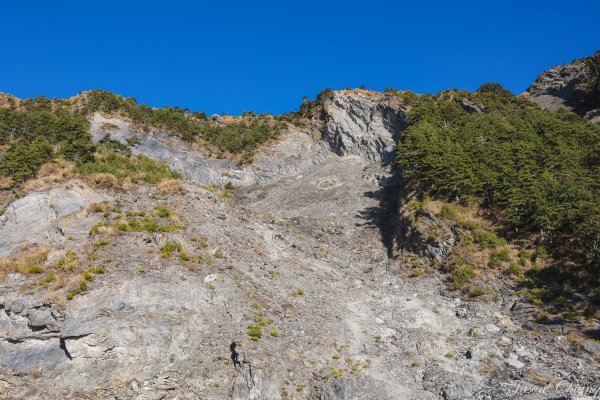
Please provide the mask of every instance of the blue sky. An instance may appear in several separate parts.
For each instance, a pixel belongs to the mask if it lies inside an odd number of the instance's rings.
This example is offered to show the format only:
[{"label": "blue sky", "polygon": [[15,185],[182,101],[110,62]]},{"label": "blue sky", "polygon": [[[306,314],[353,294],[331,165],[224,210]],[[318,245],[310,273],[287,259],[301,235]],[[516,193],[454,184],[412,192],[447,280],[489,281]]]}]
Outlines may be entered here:
[{"label": "blue sky", "polygon": [[600,2],[595,0],[445,1],[297,1],[143,2],[20,1],[4,2],[0,15],[4,38],[0,52],[0,90],[23,98],[39,95],[69,97],[82,90],[100,88],[137,99],[152,106],[176,105],[210,113],[240,114],[242,110],[279,113],[297,108],[303,96],[313,97],[324,88],[366,87],[379,90],[391,87],[424,93],[453,88],[474,90],[484,82],[496,81],[516,93],[523,92],[542,70],[600,50],[600,33],[596,19],[600,13]]}]

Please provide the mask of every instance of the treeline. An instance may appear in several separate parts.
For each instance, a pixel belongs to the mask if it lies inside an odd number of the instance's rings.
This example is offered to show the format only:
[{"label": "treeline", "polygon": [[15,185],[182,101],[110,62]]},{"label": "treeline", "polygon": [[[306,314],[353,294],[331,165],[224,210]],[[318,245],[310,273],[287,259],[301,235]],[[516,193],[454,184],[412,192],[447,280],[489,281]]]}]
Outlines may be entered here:
[{"label": "treeline", "polygon": [[[220,120],[210,120],[204,113],[176,107],[152,108],[144,104],[138,105],[135,98],[126,98],[101,90],[94,90],[82,94],[76,98],[65,100],[52,100],[42,96],[17,102],[10,98],[8,107],[0,108],[0,149],[5,151],[0,160],[0,175],[11,178],[15,186],[35,176],[40,166],[46,162],[59,157],[81,164],[96,162],[97,150],[102,150],[102,159],[106,160],[107,147],[105,142],[100,148],[93,143],[89,130],[88,116],[97,111],[130,119],[136,127],[142,130],[162,130],[173,134],[188,142],[198,142],[222,155],[232,154],[241,162],[251,162],[255,152],[262,144],[277,137],[286,124],[266,115],[247,114],[233,122],[225,123]],[[78,168],[84,172],[94,168]]]},{"label": "treeline", "polygon": [[513,234],[534,239],[549,249],[559,258],[564,257],[597,270],[600,264],[600,128],[570,112],[551,112],[543,110],[524,98],[516,97],[496,84],[485,84],[477,92],[447,91],[435,95],[411,96],[412,108],[409,128],[401,132],[397,149],[397,161],[405,178],[418,182],[429,195],[455,200],[477,197],[482,199],[487,207],[495,213]]},{"label": "treeline", "polygon": [[0,108],[0,145],[5,148],[6,152],[0,160],[0,173],[11,178],[17,184],[34,177],[39,167],[44,163],[56,157],[60,157],[77,162],[86,162],[93,161],[95,148],[88,130],[88,122],[85,117],[73,112],[67,108],[42,96],[35,99],[28,99],[21,102],[18,107]]},{"label": "treeline", "polygon": [[109,114],[119,114],[130,119],[137,125],[143,128],[148,129],[154,128],[168,131],[187,141],[192,141],[201,134],[201,126],[200,121],[206,121],[207,117],[205,113],[197,112],[190,113],[189,109],[184,109],[177,107],[154,108],[150,107],[145,104],[138,105],[136,99],[132,97],[128,98],[122,97],[107,91],[99,90],[85,92],[80,100],[82,104],[79,108],[80,113],[87,116],[95,112],[99,111]]},{"label": "treeline", "polygon": [[145,129],[161,129],[169,132],[188,142],[199,141],[213,147],[218,151],[242,156],[241,161],[249,161],[255,150],[269,140],[276,138],[285,125],[266,115],[257,115],[253,113],[246,113],[240,120],[226,124],[221,121],[210,121],[204,112],[191,111],[177,107],[152,108],[144,104],[138,105],[135,98],[126,98],[101,90],[87,91],[83,97],[83,105],[80,109],[85,116],[97,111],[113,114],[118,113],[132,120],[136,125]]},{"label": "treeline", "polygon": [[574,60],[572,64],[585,64],[587,70],[582,80],[583,88],[582,92],[578,95],[582,96],[578,100],[577,104],[573,104],[574,108],[574,111],[580,115],[585,115],[586,112],[600,107],[600,51],[597,51],[594,55],[584,58]]}]

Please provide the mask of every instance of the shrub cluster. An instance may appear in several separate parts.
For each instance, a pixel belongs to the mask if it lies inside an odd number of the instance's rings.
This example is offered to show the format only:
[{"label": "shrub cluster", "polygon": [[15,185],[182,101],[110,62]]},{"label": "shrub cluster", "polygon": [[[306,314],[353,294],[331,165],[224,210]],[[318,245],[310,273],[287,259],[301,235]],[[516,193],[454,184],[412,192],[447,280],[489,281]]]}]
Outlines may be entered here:
[{"label": "shrub cluster", "polygon": [[214,147],[219,151],[250,156],[262,144],[269,140],[274,139],[285,125],[272,120],[265,115],[257,115],[252,112],[244,114],[242,120],[227,124],[209,121],[204,112],[190,112],[190,110],[177,107],[153,108],[144,104],[138,105],[135,98],[125,98],[109,92],[100,90],[94,90],[86,93],[83,99],[83,105],[80,109],[80,113],[84,115],[99,111],[111,114],[119,113],[129,118],[138,126],[144,129],[162,129],[178,136],[185,141],[193,141],[200,140]]},{"label": "shrub cluster", "polygon": [[[429,195],[453,200],[474,197],[482,198],[485,205],[499,215],[514,232],[535,237],[558,256],[566,256],[582,265],[600,265],[600,187],[598,179],[600,168],[600,128],[569,112],[552,112],[543,110],[526,99],[516,97],[496,84],[487,84],[475,93],[452,91],[423,96],[413,103],[409,128],[400,133],[397,149],[397,161],[405,178],[419,183]],[[496,245],[497,238],[480,233],[477,238],[485,245]],[[476,104],[484,112],[476,112],[468,104]]]},{"label": "shrub cluster", "polygon": [[14,104],[7,108],[0,108],[0,145],[8,148],[5,154],[0,161],[0,173],[4,176],[9,176],[17,184],[34,177],[41,165],[55,157],[59,157],[78,162],[92,161],[95,148],[88,130],[88,122],[84,117],[74,113],[59,103],[41,96],[35,99],[28,99],[21,102],[18,107]]},{"label": "shrub cluster", "polygon": [[[125,98],[99,89],[81,94],[77,102],[70,100],[50,100],[43,96],[12,103],[7,108],[0,108],[0,148],[8,149],[0,161],[0,175],[11,178],[13,183],[18,185],[34,177],[42,164],[58,157],[73,161],[77,164],[76,172],[84,174],[113,174],[119,181],[131,176],[132,180],[156,183],[164,179],[176,178],[165,165],[156,163],[145,157],[131,157],[129,146],[136,145],[132,142],[125,145],[106,136],[96,147],[91,139],[87,118],[91,113],[99,111],[128,118],[138,127],[145,130],[153,129],[167,131],[187,141],[196,141],[217,150],[219,154],[227,153],[239,156],[241,162],[252,162],[254,153],[262,144],[277,137],[285,123],[264,115],[248,113],[242,118],[226,124],[221,121],[210,121],[203,112],[193,112],[177,107],[153,108],[144,104],[138,105],[135,98]],[[100,184],[114,186],[114,180],[107,175]]]}]

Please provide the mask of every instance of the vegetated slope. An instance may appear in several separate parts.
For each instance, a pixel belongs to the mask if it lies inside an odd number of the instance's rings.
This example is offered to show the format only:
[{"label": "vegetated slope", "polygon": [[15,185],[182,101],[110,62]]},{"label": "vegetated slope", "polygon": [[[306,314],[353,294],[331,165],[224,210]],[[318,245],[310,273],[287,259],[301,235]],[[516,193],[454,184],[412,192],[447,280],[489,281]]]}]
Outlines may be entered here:
[{"label": "vegetated slope", "polygon": [[103,173],[119,170],[123,172],[130,169],[160,168],[152,165],[152,161],[138,156],[130,160],[128,148],[107,137],[98,147],[93,143],[89,130],[88,118],[94,113],[99,111],[109,115],[116,115],[131,120],[137,129],[144,131],[152,129],[166,131],[188,142],[199,142],[209,150],[215,150],[220,157],[228,155],[243,163],[251,162],[256,149],[264,143],[277,137],[280,131],[286,124],[268,116],[249,113],[242,118],[232,118],[226,123],[216,120],[209,121],[204,113],[193,112],[175,107],[155,108],[137,104],[134,98],[124,98],[109,92],[96,90],[83,93],[71,99],[51,100],[43,96],[33,99],[19,100],[7,95],[0,110],[0,145],[7,150],[0,162],[0,172],[4,176],[3,187],[21,184],[25,181],[34,177],[42,164],[56,158],[61,158],[78,163],[77,171]]},{"label": "vegetated slope", "polygon": [[4,177],[11,179],[14,184],[19,184],[35,176],[39,167],[46,162],[56,157],[62,157],[69,160],[85,163],[93,161],[95,148],[88,131],[87,121],[84,116],[74,113],[65,107],[44,97],[36,99],[29,99],[17,102],[9,97],[8,107],[0,108],[0,145],[7,149],[0,163],[0,171]]},{"label": "vegetated slope", "polygon": [[593,55],[575,60],[569,64],[559,65],[541,73],[536,80],[528,89],[526,95],[533,101],[542,107],[555,111],[561,108],[573,111],[583,117],[596,123],[600,123],[600,50]]},{"label": "vegetated slope", "polygon": [[[523,398],[514,386],[543,385],[567,377],[583,386],[597,387],[600,346],[585,335],[597,332],[597,252],[598,128],[569,112],[545,112],[526,99],[515,97],[492,83],[473,93],[454,91],[422,96],[407,92],[325,91],[293,113],[278,117],[246,115],[240,119],[225,117],[211,118],[178,109],[155,110],[105,92],[89,92],[65,101],[7,99],[3,129],[7,154],[25,168],[29,158],[68,158],[22,169],[6,169],[14,187],[34,185],[33,176],[43,181],[56,168],[70,164],[69,172],[13,202],[0,219],[0,239],[5,259],[0,262],[0,392],[16,398],[47,395],[77,398],[164,398],[169,396],[238,399],[297,398],[339,400],[347,398],[420,399]],[[188,143],[240,161],[276,136],[277,120],[304,127],[265,150],[279,149],[281,163],[307,159],[289,170],[263,169],[267,184],[235,189],[184,183],[165,165],[150,159],[152,144],[136,145],[146,130],[149,138],[161,130],[161,145]],[[263,121],[272,131],[245,135],[254,121]],[[566,393],[553,387],[554,396],[532,391],[530,399],[556,398]],[[535,307],[551,302],[552,318]],[[69,150],[71,140],[81,140],[81,152]],[[394,237],[395,228],[418,234]],[[396,164],[389,164],[396,140]],[[94,125],[92,141],[87,124],[88,118]],[[244,127],[222,130],[240,122]],[[224,134],[211,140],[210,132]],[[250,166],[260,166],[260,155]],[[74,178],[83,177],[93,188]]]},{"label": "vegetated slope", "polygon": [[267,141],[276,138],[280,130],[284,128],[286,124],[278,121],[271,116],[265,114],[257,115],[252,112],[244,113],[243,118],[231,119],[226,123],[216,118],[209,120],[204,112],[191,111],[177,107],[152,108],[144,104],[138,105],[135,98],[125,98],[106,91],[95,90],[82,93],[80,104],[77,106],[86,116],[98,111],[108,114],[115,114],[128,118],[143,131],[151,129],[161,129],[169,132],[188,142],[200,142],[206,146],[213,148],[222,155],[239,155],[242,162],[250,162],[254,151],[261,145]]},{"label": "vegetated slope", "polygon": [[[542,296],[548,301],[564,299],[573,289],[586,291],[592,300],[598,298],[598,270],[600,262],[600,127],[566,110],[555,112],[546,111],[522,97],[516,97],[496,84],[486,84],[475,93],[451,91],[411,98],[412,104],[408,128],[400,133],[397,149],[397,163],[407,181],[421,190],[422,195],[466,205],[474,198],[489,212],[487,217],[504,237],[522,246],[545,248],[552,256],[544,270],[529,270],[530,286],[543,285],[548,292]],[[588,309],[588,316],[595,314]],[[597,310],[598,302],[592,306]]]},{"label": "vegetated slope", "polygon": [[[419,98],[413,108],[410,116],[411,126],[401,133],[397,159],[405,177],[420,182],[432,194],[458,199],[474,195],[482,197],[488,206],[496,209],[507,223],[523,232],[546,234],[538,240],[563,253],[570,251],[580,256],[583,263],[596,263],[600,261],[600,249],[596,247],[600,240],[600,195],[598,177],[600,165],[600,128],[568,112],[553,113],[541,110],[526,100],[501,91],[489,91],[484,86],[477,93],[451,92]],[[465,100],[479,103],[483,111],[468,113],[460,104]],[[569,238],[568,249],[561,246]]]}]

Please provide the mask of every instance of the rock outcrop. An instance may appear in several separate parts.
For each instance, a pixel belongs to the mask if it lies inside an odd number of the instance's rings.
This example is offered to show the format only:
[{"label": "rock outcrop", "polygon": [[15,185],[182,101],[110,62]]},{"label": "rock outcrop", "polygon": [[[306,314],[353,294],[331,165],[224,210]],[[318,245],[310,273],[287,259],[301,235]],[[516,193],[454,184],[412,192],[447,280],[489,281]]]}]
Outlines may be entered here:
[{"label": "rock outcrop", "polygon": [[559,65],[541,73],[533,84],[527,90],[528,98],[543,108],[555,111],[562,108],[573,111],[594,122],[600,123],[600,92],[597,87],[600,80],[600,71],[596,66],[600,57],[600,51],[591,57],[569,64]]},{"label": "rock outcrop", "polygon": [[91,203],[99,202],[109,199],[110,197],[99,193],[79,182],[75,182],[67,187],[59,187],[43,192],[33,192],[9,205],[4,214],[0,218],[0,256],[5,257],[13,255],[23,246],[36,246],[51,245],[56,246],[67,240],[66,230],[79,238],[87,234],[88,227],[79,225],[82,210],[84,212]]},{"label": "rock outcrop", "polygon": [[[529,335],[511,319],[516,297],[510,291],[489,302],[463,301],[434,273],[408,279],[398,273],[397,212],[401,180],[392,164],[395,137],[406,124],[406,106],[392,94],[338,91],[323,105],[326,121],[314,121],[325,141],[311,132],[290,129],[279,141],[262,148],[253,164],[240,167],[229,161],[214,159],[163,132],[135,133],[125,120],[94,115],[92,129],[96,142],[107,134],[124,143],[135,136],[134,152],[167,162],[189,180],[206,184],[232,182],[240,187],[232,194],[188,182],[182,190],[160,193],[143,183],[118,192],[100,193],[76,182],[29,195],[13,203],[0,221],[0,248],[9,255],[24,244],[45,244],[77,256],[78,264],[63,268],[52,257],[44,263],[45,275],[10,272],[0,284],[0,399],[231,399],[240,400],[295,399],[324,400],[361,399],[528,399],[567,398],[568,385],[539,390],[549,383],[568,379],[583,388],[600,386],[595,360],[600,350],[594,342],[570,337],[557,326],[550,334]],[[459,235],[431,212],[420,219],[420,230],[406,230],[403,240],[412,240],[424,259],[443,260]],[[158,204],[166,207],[177,232],[121,228],[110,223],[126,224],[128,219],[157,218]],[[87,212],[89,204],[102,201],[113,203],[107,212]],[[94,236],[89,227],[103,221],[106,229]],[[473,112],[482,111],[478,104],[463,104]],[[523,396],[522,386],[537,388]],[[66,301],[65,291],[77,288]],[[48,280],[50,271],[62,277]],[[171,242],[172,253],[164,249]]]},{"label": "rock outcrop", "polygon": [[258,152],[253,163],[241,166],[228,159],[211,158],[198,148],[194,148],[180,139],[165,132],[154,132],[136,133],[129,122],[119,118],[108,118],[97,112],[91,120],[91,130],[94,141],[99,142],[106,134],[126,145],[128,140],[134,139],[136,144],[131,147],[134,154],[143,154],[157,161],[164,161],[175,171],[179,173],[187,180],[208,185],[221,185],[230,182],[236,186],[248,186],[256,184],[270,185],[281,179],[294,177],[301,174],[314,165],[320,163],[329,157],[330,153],[324,143],[314,140],[310,133],[293,128],[284,131],[281,138],[271,146]]},{"label": "rock outcrop", "polygon": [[324,106],[325,120],[324,137],[330,144],[334,152],[340,155],[354,154],[369,160],[388,163],[394,160],[394,154],[395,140],[399,132],[407,125],[406,116],[407,109],[400,97],[390,94],[384,94],[359,90],[333,92],[331,99],[326,100]]}]

